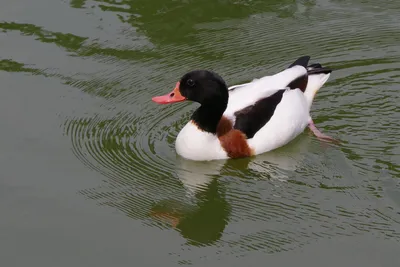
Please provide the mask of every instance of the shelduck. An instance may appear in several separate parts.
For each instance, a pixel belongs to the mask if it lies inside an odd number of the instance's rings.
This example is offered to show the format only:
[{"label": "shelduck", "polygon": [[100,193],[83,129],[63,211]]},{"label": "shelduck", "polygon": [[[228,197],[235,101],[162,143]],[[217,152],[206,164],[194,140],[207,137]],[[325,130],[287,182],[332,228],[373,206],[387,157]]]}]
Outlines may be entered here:
[{"label": "shelduck", "polygon": [[226,83],[217,73],[207,70],[195,70],[185,74],[176,85],[172,92],[162,96],[152,97],[153,101],[160,104],[169,104],[188,100],[198,102],[201,106],[194,111],[190,120],[178,134],[175,145],[177,154],[187,159],[201,161],[248,157],[267,152],[285,145],[297,137],[308,126],[318,138],[334,141],[334,139],[320,132],[315,125],[310,115],[310,110],[315,94],[327,81],[332,71],[318,63],[309,65],[310,56],[304,56],[299,58],[286,69],[276,74],[256,79],[248,83],[228,87]]}]

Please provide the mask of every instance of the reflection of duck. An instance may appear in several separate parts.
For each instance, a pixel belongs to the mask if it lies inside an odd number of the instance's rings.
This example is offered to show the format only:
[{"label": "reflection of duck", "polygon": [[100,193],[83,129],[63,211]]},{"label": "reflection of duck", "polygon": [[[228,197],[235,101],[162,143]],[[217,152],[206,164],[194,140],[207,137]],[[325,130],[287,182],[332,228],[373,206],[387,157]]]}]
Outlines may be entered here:
[{"label": "reflection of duck", "polygon": [[319,64],[307,65],[310,57],[306,56],[298,59],[285,70],[271,76],[266,76],[249,83],[233,86],[228,89],[224,80],[214,72],[199,70],[190,72],[184,75],[171,93],[163,96],[153,97],[154,102],[164,104],[191,100],[202,104],[193,114],[191,120],[180,132],[176,141],[176,149],[178,154],[188,159],[195,160],[208,160],[247,157],[270,151],[287,144],[300,134],[308,125],[319,138],[330,138],[322,134],[314,125],[309,113],[315,93],[320,89],[330,76],[331,70],[323,67]]},{"label": "reflection of duck", "polygon": [[188,240],[189,243],[195,245],[209,245],[220,239],[229,219],[230,211],[230,207],[224,196],[224,190],[220,185],[217,177],[210,175],[213,173],[218,173],[218,166],[212,166],[217,169],[211,169],[210,173],[198,172],[199,166],[190,165],[196,169],[191,169],[186,163],[188,161],[180,163],[190,168],[186,169],[180,168],[178,175],[181,180],[190,193],[189,194],[190,198],[183,202],[167,200],[162,201],[153,206],[150,216],[169,222],[171,226],[180,231],[181,235]]},{"label": "reflection of duck", "polygon": [[198,245],[208,245],[220,239],[225,228],[229,220],[231,209],[229,204],[225,197],[225,191],[218,177],[223,176],[246,177],[246,172],[251,171],[256,172],[251,176],[260,177],[266,175],[271,179],[287,180],[287,171],[295,171],[302,163],[305,152],[309,150],[310,139],[302,137],[286,147],[278,150],[251,158],[247,158],[236,161],[229,160],[213,161],[191,161],[178,156],[176,163],[177,175],[187,191],[186,198],[180,201],[167,199],[160,202],[152,207],[150,215],[155,218],[168,222],[172,227],[180,232],[191,244]]}]

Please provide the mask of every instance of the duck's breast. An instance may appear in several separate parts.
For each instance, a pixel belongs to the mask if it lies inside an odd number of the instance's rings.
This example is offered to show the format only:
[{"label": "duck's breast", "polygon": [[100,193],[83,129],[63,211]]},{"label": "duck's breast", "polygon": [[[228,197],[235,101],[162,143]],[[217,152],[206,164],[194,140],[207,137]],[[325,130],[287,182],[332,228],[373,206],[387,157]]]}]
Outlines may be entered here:
[{"label": "duck's breast", "polygon": [[228,156],[224,149],[223,149],[217,136],[199,129],[197,125],[193,121],[189,121],[179,133],[177,137],[175,145],[177,153],[181,156],[188,159],[202,161],[220,159],[224,159],[228,158]]}]

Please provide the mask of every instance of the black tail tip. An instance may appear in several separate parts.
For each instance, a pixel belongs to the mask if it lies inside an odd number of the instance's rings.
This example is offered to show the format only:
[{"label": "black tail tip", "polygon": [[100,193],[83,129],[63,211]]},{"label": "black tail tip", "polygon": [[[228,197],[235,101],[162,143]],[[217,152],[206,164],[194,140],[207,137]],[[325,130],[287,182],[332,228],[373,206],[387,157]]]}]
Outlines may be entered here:
[{"label": "black tail tip", "polygon": [[322,65],[319,63],[316,63],[308,65],[307,69],[314,68],[312,69],[318,68],[322,68]]},{"label": "black tail tip", "polygon": [[304,66],[302,67],[307,68],[308,63],[310,59],[310,56],[303,56],[299,58],[288,67],[289,68],[290,68],[297,65]]},{"label": "black tail tip", "polygon": [[323,67],[322,66],[317,68],[316,67],[312,68],[308,68],[308,70],[307,71],[308,75],[319,74],[330,74],[333,70],[331,68]]}]

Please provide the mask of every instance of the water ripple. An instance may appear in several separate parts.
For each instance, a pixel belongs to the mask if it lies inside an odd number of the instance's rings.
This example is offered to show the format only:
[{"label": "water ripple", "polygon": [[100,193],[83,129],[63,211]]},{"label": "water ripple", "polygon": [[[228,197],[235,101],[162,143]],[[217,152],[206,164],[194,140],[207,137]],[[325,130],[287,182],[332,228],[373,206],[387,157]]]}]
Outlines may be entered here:
[{"label": "water ripple", "polygon": [[[80,63],[95,62],[99,69],[85,71],[47,68],[29,68],[16,61],[1,60],[2,70],[27,72],[39,75],[52,75],[66,84],[91,96],[97,102],[83,111],[65,115],[64,132],[71,140],[72,151],[84,165],[101,175],[98,187],[83,189],[80,193],[102,205],[110,206],[151,227],[174,228],[187,240],[188,247],[213,245],[222,254],[245,255],[247,251],[260,250],[271,252],[292,250],[322,238],[357,235],[369,232],[399,240],[399,217],[392,207],[397,205],[388,182],[400,177],[397,138],[399,132],[397,94],[400,81],[400,53],[394,37],[399,31],[398,17],[395,11],[372,6],[368,1],[362,1],[363,8],[341,1],[282,2],[240,1],[235,6],[217,1],[204,7],[210,14],[201,11],[195,2],[176,1],[167,4],[159,2],[135,4],[131,1],[97,2],[100,12],[115,13],[124,25],[131,25],[146,42],[139,42],[136,36],[132,45],[100,43],[95,39],[65,33],[49,31],[35,25],[4,22],[0,26],[7,33],[16,31],[34,37],[36,41],[56,46]],[[343,140],[340,146],[325,145],[306,132],[286,148],[253,159],[212,163],[192,163],[176,157],[174,142],[177,135],[197,104],[180,104],[168,106],[157,106],[150,101],[151,96],[169,91],[184,72],[197,68],[212,69],[220,73],[230,85],[282,70],[298,57],[306,54],[335,70],[326,86],[319,92],[313,105],[312,116],[323,131]],[[226,17],[209,19],[216,7],[231,11]],[[71,1],[73,8],[86,8],[85,1]]]}]

